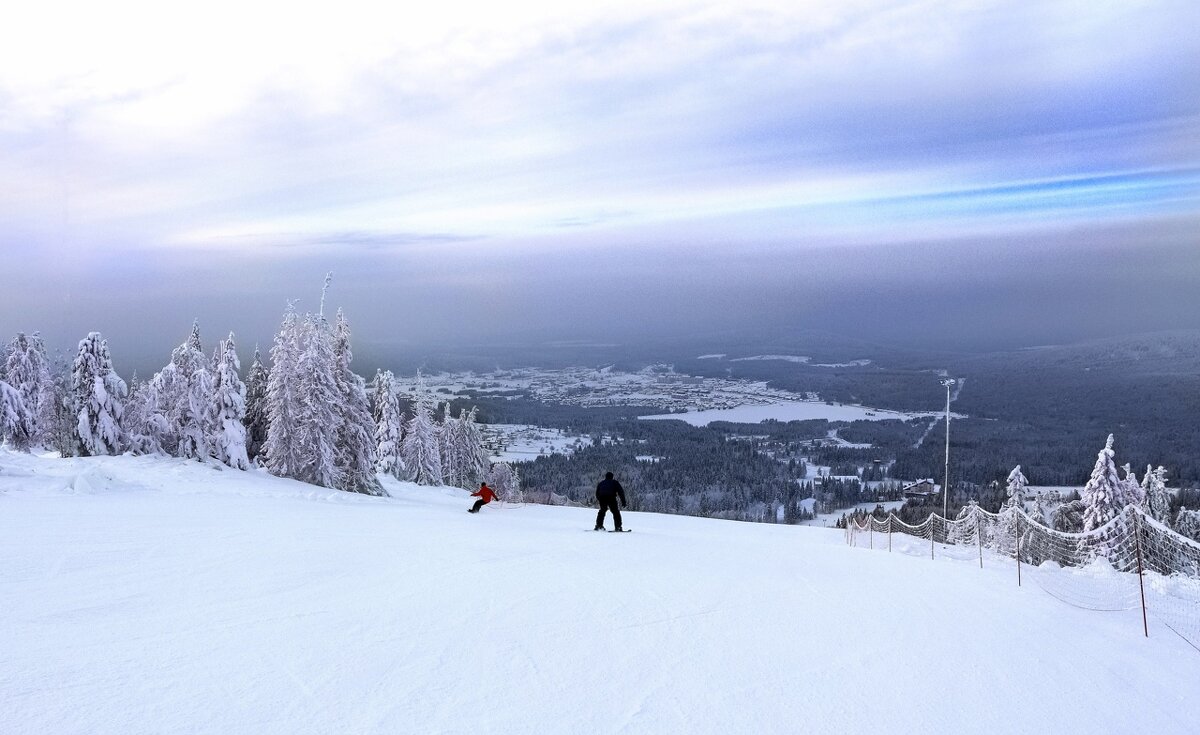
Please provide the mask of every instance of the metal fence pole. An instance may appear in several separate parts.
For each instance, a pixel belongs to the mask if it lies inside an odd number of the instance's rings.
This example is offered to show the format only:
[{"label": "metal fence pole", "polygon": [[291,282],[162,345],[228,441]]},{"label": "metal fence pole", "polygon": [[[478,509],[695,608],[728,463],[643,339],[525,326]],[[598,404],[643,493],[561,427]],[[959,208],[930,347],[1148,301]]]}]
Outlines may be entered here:
[{"label": "metal fence pole", "polygon": [[1020,528],[1018,523],[1016,523],[1014,518],[1016,545],[1015,555],[1017,566],[1018,586],[1021,586],[1021,571],[1020,548]]},{"label": "metal fence pole", "polygon": [[980,568],[983,569],[983,559],[982,532],[981,534],[982,525],[977,516],[976,517],[976,532],[979,549],[979,554]]},{"label": "metal fence pole", "polygon": [[1139,586],[1143,618],[1144,635],[1148,638],[1148,625],[1144,590],[1142,550],[1140,541],[1141,531],[1140,514],[1134,511],[1135,527],[1135,542],[1137,553],[1137,557],[1139,581]]}]

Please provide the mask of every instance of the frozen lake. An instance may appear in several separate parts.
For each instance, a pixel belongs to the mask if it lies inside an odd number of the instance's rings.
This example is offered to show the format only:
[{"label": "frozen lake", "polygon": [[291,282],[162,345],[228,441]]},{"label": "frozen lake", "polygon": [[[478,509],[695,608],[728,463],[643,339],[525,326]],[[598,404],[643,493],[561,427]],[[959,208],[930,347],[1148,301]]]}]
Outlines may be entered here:
[{"label": "frozen lake", "polygon": [[835,404],[831,405],[821,401],[792,401],[753,405],[744,405],[726,409],[713,409],[681,413],[652,415],[639,417],[648,420],[678,419],[695,426],[705,426],[715,421],[723,421],[739,423],[757,423],[771,419],[783,422],[798,420],[812,420],[823,419],[831,421],[884,420],[906,420],[937,415],[929,412],[906,413],[855,405]]}]

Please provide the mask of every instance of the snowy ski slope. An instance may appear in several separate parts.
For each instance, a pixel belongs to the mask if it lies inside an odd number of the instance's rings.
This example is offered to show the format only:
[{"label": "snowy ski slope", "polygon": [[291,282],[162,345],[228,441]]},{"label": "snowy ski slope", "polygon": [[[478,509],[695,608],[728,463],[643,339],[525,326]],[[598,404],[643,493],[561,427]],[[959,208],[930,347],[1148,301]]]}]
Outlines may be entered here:
[{"label": "snowy ski slope", "polygon": [[389,483],[390,500],[347,495],[266,476],[159,458],[44,459],[0,453],[0,732],[18,733],[852,733],[1194,733],[1200,717],[1200,653],[1152,622],[1150,639],[1139,636],[1140,612],[1096,613],[1067,607],[1034,586],[1015,588],[1006,570],[846,547],[840,531],[629,513],[627,535],[592,533],[593,511],[558,507],[489,508],[470,516],[466,491]]}]

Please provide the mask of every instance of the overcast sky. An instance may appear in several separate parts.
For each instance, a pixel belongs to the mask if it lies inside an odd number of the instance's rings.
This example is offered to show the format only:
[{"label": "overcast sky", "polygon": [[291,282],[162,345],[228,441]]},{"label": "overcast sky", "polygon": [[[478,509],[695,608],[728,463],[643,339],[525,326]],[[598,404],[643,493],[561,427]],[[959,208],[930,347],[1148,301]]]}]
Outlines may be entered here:
[{"label": "overcast sky", "polygon": [[867,338],[981,346],[1027,344],[1200,324],[1200,4],[1194,0],[985,2],[588,3],[387,3],[337,2],[315,12],[300,3],[215,0],[180,10],[170,2],[29,3],[5,11],[0,43],[0,334],[40,328],[55,345],[72,344],[93,328],[105,332],[117,359],[164,361],[197,316],[209,340],[235,329],[246,343],[268,341],[288,298],[315,310],[323,274],[335,272],[330,302],[345,307],[362,345],[377,355],[430,343],[578,338],[622,340],[759,325],[831,328]]}]

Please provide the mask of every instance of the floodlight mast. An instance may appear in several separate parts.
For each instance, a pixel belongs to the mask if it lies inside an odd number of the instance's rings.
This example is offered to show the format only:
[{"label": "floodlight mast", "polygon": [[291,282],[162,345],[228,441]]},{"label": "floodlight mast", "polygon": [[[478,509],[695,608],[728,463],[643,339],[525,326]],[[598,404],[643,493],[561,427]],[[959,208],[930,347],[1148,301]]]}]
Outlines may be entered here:
[{"label": "floodlight mast", "polygon": [[943,517],[948,518],[949,469],[949,439],[950,417],[950,391],[951,387],[957,384],[957,380],[950,378],[941,380],[941,385],[945,386],[946,390],[946,398],[945,421],[946,425],[945,440],[945,465],[943,489],[943,498],[944,502],[943,511]]}]

